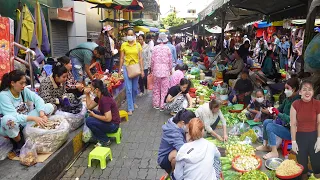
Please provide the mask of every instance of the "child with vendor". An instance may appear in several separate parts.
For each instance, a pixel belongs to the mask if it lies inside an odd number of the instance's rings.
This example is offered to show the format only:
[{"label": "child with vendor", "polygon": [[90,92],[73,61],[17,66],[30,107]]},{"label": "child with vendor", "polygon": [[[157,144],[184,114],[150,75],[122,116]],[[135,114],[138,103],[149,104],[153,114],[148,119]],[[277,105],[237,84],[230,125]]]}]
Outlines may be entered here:
[{"label": "child with vendor", "polygon": [[285,92],[286,97],[282,104],[277,108],[272,108],[272,114],[274,114],[276,118],[276,122],[272,119],[266,119],[263,123],[263,137],[264,141],[262,145],[256,148],[259,151],[265,151],[270,152],[263,156],[264,159],[277,158],[279,157],[279,155],[276,144],[276,136],[277,136],[285,140],[291,140],[290,125],[290,110],[292,103],[300,98],[299,93],[298,95],[299,89],[299,79],[295,77],[288,80],[285,85]]},{"label": "child with vendor", "polygon": [[272,105],[267,99],[266,101],[263,90],[260,90],[260,89],[255,92],[255,98],[251,100],[249,105],[247,107],[248,113],[247,115],[249,119],[254,119],[254,122],[258,122],[263,121],[266,119],[268,119],[272,118],[272,117],[268,109],[268,108],[273,106]]}]

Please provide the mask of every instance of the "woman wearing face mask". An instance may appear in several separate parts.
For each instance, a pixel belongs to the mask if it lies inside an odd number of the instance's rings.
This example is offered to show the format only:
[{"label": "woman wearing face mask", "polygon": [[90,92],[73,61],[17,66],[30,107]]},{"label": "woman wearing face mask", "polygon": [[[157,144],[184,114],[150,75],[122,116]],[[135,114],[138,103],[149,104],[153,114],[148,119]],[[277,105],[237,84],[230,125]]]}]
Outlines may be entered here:
[{"label": "woman wearing face mask", "polygon": [[137,64],[141,65],[140,66],[141,74],[142,79],[145,75],[143,70],[144,68],[142,57],[142,48],[140,44],[135,41],[135,37],[134,30],[129,28],[127,31],[127,39],[128,41],[123,43],[121,46],[120,61],[120,69],[122,66],[122,71],[119,72],[119,76],[123,73],[126,91],[126,95],[128,107],[128,114],[132,116],[134,109],[139,107],[135,104],[135,102],[138,90],[138,84],[139,76],[133,78],[129,78],[126,66]]},{"label": "woman wearing face mask", "polygon": [[[220,171],[217,172],[220,166],[220,153],[217,148],[214,144],[208,141],[203,138],[204,130],[204,125],[202,121],[198,118],[193,118],[189,123],[187,137],[189,137],[188,142],[183,145],[178,152],[176,159],[176,167],[174,171],[174,177],[178,180],[188,179],[197,180],[213,180],[220,179]],[[214,167],[214,165],[218,165],[218,167]]]},{"label": "woman wearing face mask", "polygon": [[154,47],[152,51],[151,66],[151,68],[152,74],[154,78],[153,93],[153,97],[152,99],[153,103],[153,107],[156,109],[160,109],[160,111],[163,111],[164,109],[165,96],[167,95],[168,90],[170,87],[170,79],[169,79],[171,74],[173,64],[171,51],[170,48],[165,44],[168,42],[167,35],[164,33],[160,33],[157,42],[161,44]]},{"label": "woman wearing face mask", "polygon": [[303,165],[304,169],[302,176],[303,180],[308,180],[307,172],[308,174],[308,157],[310,157],[313,172],[317,178],[320,178],[320,161],[319,163],[320,155],[320,101],[313,98],[314,93],[314,89],[313,85],[311,81],[306,80],[301,83],[300,87],[300,91],[301,99],[294,102],[291,107],[290,114],[291,140],[292,138],[292,149],[297,155],[297,159],[300,164]]},{"label": "woman wearing face mask", "polygon": [[[226,123],[226,121],[220,109],[220,102],[215,100],[212,100],[208,103],[206,103],[200,106],[195,112],[196,116],[200,118],[204,123],[205,125],[205,136],[208,134],[212,135],[211,136],[216,138],[221,141],[227,141],[228,137]],[[222,122],[223,130],[223,137],[216,133],[215,130],[219,122],[220,121]]]},{"label": "woman wearing face mask", "polygon": [[251,94],[253,90],[253,85],[251,81],[248,77],[249,77],[249,72],[247,69],[243,69],[241,73],[241,78],[237,80],[237,81],[234,87],[232,95],[229,98],[230,102],[234,103],[243,103],[247,106],[250,102],[251,98]]},{"label": "woman wearing face mask", "polygon": [[292,104],[295,100],[300,99],[300,97],[298,93],[299,87],[299,79],[297,78],[291,78],[286,82],[285,86],[285,90],[286,98],[283,102],[279,107],[278,109],[274,108],[272,108],[272,112],[276,117],[277,115],[277,123],[274,123],[272,119],[266,119],[263,123],[263,137],[264,141],[263,145],[262,145],[256,148],[260,151],[265,151],[270,152],[262,157],[265,159],[267,159],[275,157],[279,157],[279,156],[276,145],[276,136],[286,140],[291,140],[290,129],[290,109]]},{"label": "woman wearing face mask", "polygon": [[[14,70],[9,73],[4,74],[0,88],[0,108],[1,120],[0,135],[11,138],[9,139],[13,144],[13,151],[18,157],[21,148],[24,144],[24,138],[22,132],[23,128],[27,123],[27,121],[33,121],[40,126],[44,126],[48,120],[48,116],[55,110],[52,104],[47,104],[35,93],[27,88],[25,88],[26,84],[26,77],[25,73],[19,70]],[[33,102],[35,106],[35,110],[30,110],[26,103],[28,102]]]},{"label": "woman wearing face mask", "polygon": [[168,93],[165,98],[165,109],[171,112],[170,114],[173,115],[183,109],[183,108],[192,107],[192,99],[188,92],[191,86],[191,81],[187,79],[184,78],[180,80],[180,85],[174,86],[169,89]]},{"label": "woman wearing face mask", "polygon": [[247,108],[249,114],[248,114],[250,118],[248,119],[254,119],[255,122],[265,121],[263,120],[268,119],[272,118],[270,113],[268,109],[266,108],[272,107],[271,103],[267,100],[265,98],[263,90],[257,90],[255,93],[255,99],[251,100],[251,101]]},{"label": "woman wearing face mask", "polygon": [[179,111],[175,117],[169,119],[166,124],[162,126],[162,131],[163,131],[159,149],[158,154],[158,159],[157,161],[161,168],[165,170],[168,174],[171,174],[175,168],[177,152],[178,152],[184,143],[186,143],[186,136],[185,134],[188,128],[188,124],[191,119],[195,118],[195,114],[192,112],[184,109],[180,111]]},{"label": "woman wearing face mask", "polygon": [[52,75],[47,77],[43,80],[42,80],[40,84],[39,95],[46,103],[50,103],[54,105],[55,109],[57,109],[57,107],[60,103],[60,99],[63,99],[63,95],[65,94],[66,90],[65,84],[67,80],[68,76],[68,71],[66,67],[62,64],[58,62],[54,65],[53,66],[52,71]]},{"label": "woman wearing face mask", "polygon": [[[120,122],[119,110],[115,101],[106,88],[102,81],[96,79],[93,80],[90,88],[85,88],[86,99],[87,109],[88,107],[89,116],[86,120],[86,124],[93,134],[95,138],[99,141],[97,145],[108,146],[112,143],[106,135],[108,133],[114,133],[118,130]],[[90,96],[90,92],[94,93],[96,97],[93,101]],[[97,105],[99,111],[93,110]]]}]

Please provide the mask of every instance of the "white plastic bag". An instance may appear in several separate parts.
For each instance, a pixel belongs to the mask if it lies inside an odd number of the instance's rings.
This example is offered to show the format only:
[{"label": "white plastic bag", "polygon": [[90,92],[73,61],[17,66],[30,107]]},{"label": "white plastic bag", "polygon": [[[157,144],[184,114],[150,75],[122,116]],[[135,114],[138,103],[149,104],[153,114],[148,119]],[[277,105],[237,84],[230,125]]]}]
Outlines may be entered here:
[{"label": "white plastic bag", "polygon": [[7,155],[12,149],[13,147],[11,142],[10,141],[10,140],[0,136],[0,161],[6,159]]},{"label": "white plastic bag", "polygon": [[32,166],[37,163],[37,156],[36,145],[31,140],[27,140],[23,147],[21,149],[19,159],[20,157],[20,163],[27,166]]},{"label": "white plastic bag", "polygon": [[59,110],[54,114],[56,115],[60,115],[64,117],[66,119],[70,126],[70,132],[71,132],[79,128],[84,122],[85,115],[87,111],[87,109],[85,105],[83,104],[81,112],[77,114],[71,114],[73,113],[66,112]]},{"label": "white plastic bag", "polygon": [[60,125],[58,126],[54,129],[44,129],[36,127],[35,128],[33,123],[28,123],[24,129],[24,135],[26,139],[29,139],[35,142],[38,154],[39,153],[49,153],[54,152],[58,149],[65,143],[68,138],[68,135],[70,130],[70,126],[69,124],[63,116],[59,115],[54,115],[50,117],[49,116],[49,121],[55,120],[60,122]]},{"label": "white plastic bag", "polygon": [[86,124],[84,124],[82,136],[82,141],[85,143],[89,142],[89,141],[92,137],[92,131],[88,128]]}]

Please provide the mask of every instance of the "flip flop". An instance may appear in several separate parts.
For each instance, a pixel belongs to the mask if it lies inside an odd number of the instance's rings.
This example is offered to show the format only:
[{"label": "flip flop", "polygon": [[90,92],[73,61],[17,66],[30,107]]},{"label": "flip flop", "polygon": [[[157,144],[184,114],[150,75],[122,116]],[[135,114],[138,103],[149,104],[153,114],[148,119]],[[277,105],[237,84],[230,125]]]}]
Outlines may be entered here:
[{"label": "flip flop", "polygon": [[279,154],[278,156],[273,156],[269,155],[269,156],[267,155],[271,153],[267,153],[267,154],[263,156],[263,159],[268,160],[266,159],[275,158],[279,158]]}]

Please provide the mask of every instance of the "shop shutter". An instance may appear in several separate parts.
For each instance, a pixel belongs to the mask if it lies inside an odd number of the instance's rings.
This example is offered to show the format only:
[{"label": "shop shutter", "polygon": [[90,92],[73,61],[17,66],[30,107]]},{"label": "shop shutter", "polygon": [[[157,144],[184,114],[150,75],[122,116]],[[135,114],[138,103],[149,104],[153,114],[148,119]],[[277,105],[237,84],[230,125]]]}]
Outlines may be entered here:
[{"label": "shop shutter", "polygon": [[54,57],[58,57],[63,56],[68,52],[69,48],[68,38],[67,27],[67,22],[63,21],[59,21],[51,20],[51,29],[52,37],[51,41],[52,47],[52,56]]}]

